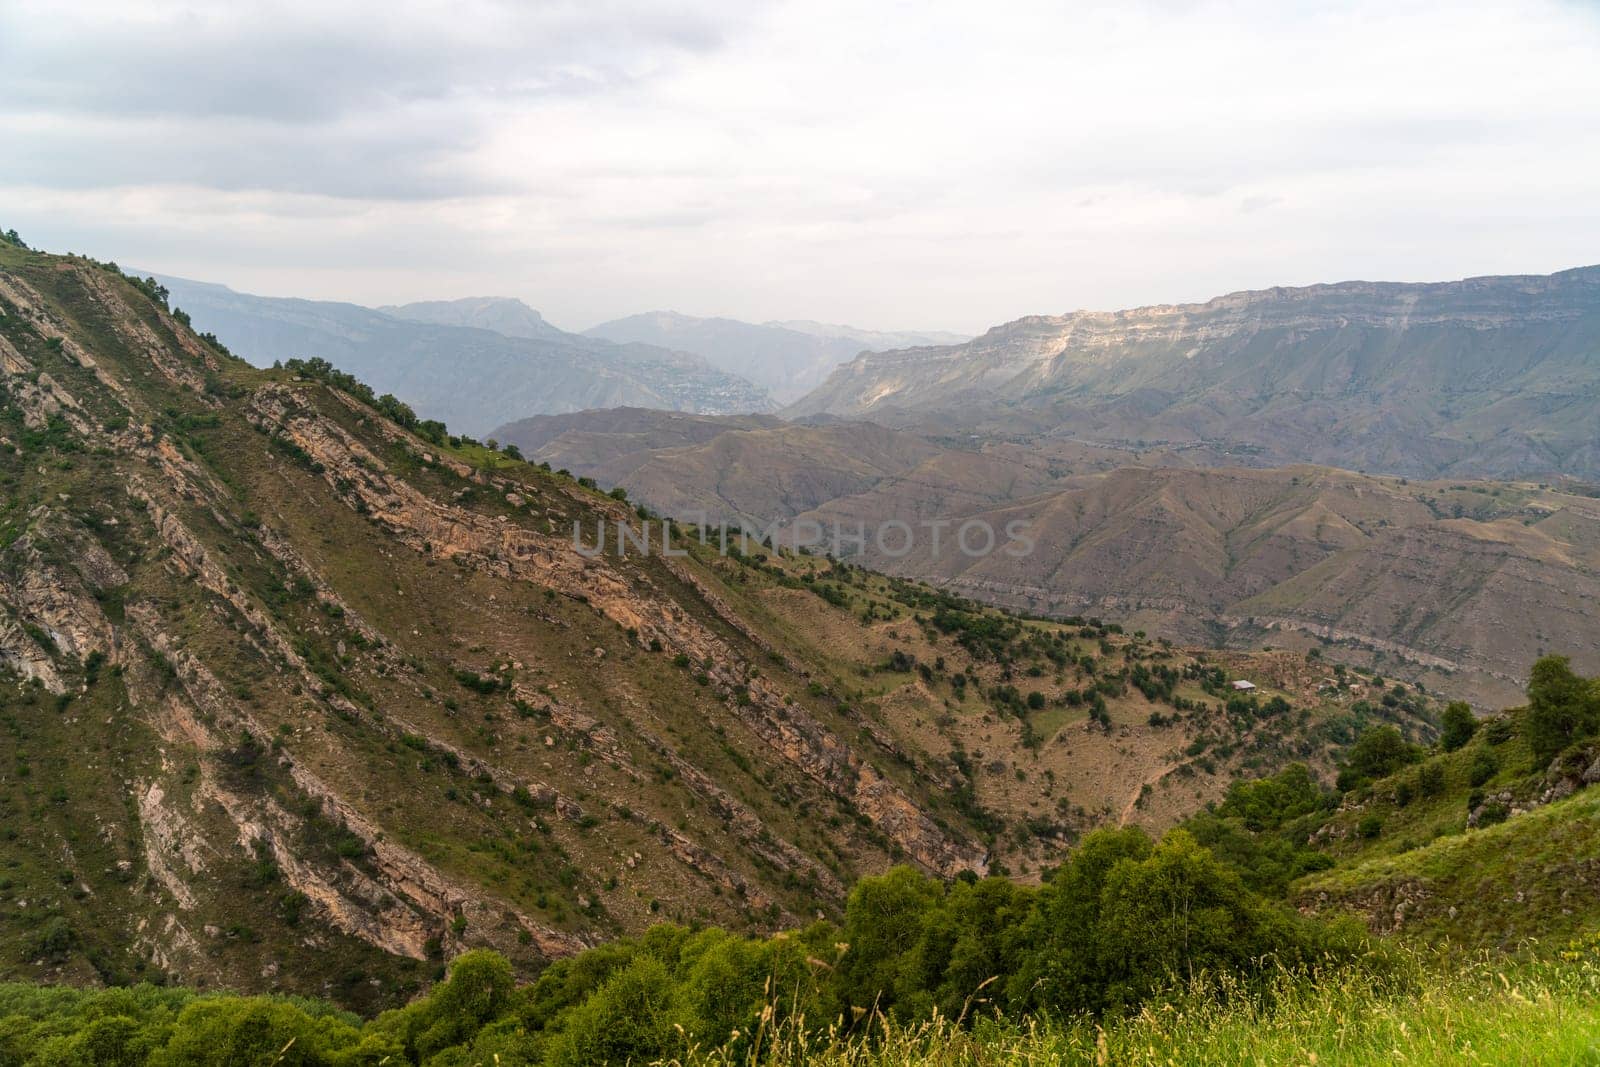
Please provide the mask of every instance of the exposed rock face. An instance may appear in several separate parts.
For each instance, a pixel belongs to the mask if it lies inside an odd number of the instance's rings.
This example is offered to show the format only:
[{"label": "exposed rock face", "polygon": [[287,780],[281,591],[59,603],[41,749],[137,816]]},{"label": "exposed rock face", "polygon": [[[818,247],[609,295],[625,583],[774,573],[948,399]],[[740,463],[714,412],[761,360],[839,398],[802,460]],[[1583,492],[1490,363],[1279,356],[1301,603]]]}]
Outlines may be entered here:
[{"label": "exposed rock face", "polygon": [[1024,318],[962,345],[863,354],[789,409],[788,415],[832,414],[904,422],[966,426],[1006,433],[1044,433],[1103,443],[1160,442],[1225,450],[1254,465],[1309,462],[1415,476],[1533,476],[1559,472],[1587,477],[1600,474],[1594,382],[1600,379],[1600,268],[1589,267],[1544,277],[1488,277],[1450,283],[1414,285],[1357,282],[1231,294],[1203,304]]},{"label": "exposed rock face", "polygon": [[[640,594],[596,562],[579,555],[568,540],[542,535],[429,499],[402,480],[388,475],[381,462],[329,419],[309,413],[289,388],[269,387],[258,392],[250,408],[258,424],[270,432],[281,431],[323,468],[323,477],[351,503],[414,548],[445,559],[458,558],[491,572],[582,597],[616,624],[693,661],[716,665],[709,673],[733,711],[781,757],[793,763],[821,785],[848,797],[920,863],[945,875],[984,867],[983,850],[954,843],[891,783],[862,762],[853,750],[762,679],[742,679],[737,655],[708,629],[676,615],[669,604]],[[734,690],[741,689],[748,699],[735,700]],[[614,521],[626,513],[616,509],[610,516]],[[725,622],[738,622],[724,609]]]}]

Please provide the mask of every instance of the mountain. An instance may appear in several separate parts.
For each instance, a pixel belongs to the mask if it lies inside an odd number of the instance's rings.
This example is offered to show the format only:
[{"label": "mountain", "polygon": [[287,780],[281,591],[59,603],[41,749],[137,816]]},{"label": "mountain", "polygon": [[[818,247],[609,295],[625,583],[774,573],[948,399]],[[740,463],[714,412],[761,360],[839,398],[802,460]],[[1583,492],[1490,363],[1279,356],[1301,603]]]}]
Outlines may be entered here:
[{"label": "mountain", "polygon": [[[260,367],[291,358],[322,357],[381,391],[399,396],[425,417],[445,421],[460,432],[480,435],[501,422],[533,414],[625,405],[718,413],[767,410],[771,405],[765,394],[742,378],[712,368],[696,356],[644,345],[616,344],[559,331],[522,304],[474,301],[405,306],[391,314],[345,303],[251,296],[217,285],[159,276],[174,304],[190,316],[196,329],[223,337],[241,356]],[[495,332],[469,321],[517,328],[518,336]]]},{"label": "mountain", "polygon": [[752,324],[725,318],[697,318],[665,310],[635,315],[603,323],[585,331],[585,335],[617,342],[641,343],[696,353],[724,371],[744,375],[782,402],[793,401],[820,385],[835,367],[869,349],[897,348],[919,344],[946,344],[966,340],[955,334],[906,332],[886,333],[805,321]]},{"label": "mountain", "polygon": [[878,331],[861,329],[847,325],[817,322],[812,320],[785,320],[767,322],[764,326],[786,329],[818,337],[847,339],[857,344],[862,351],[877,351],[925,345],[946,345],[963,343],[971,339],[970,335],[960,334],[947,331]]},{"label": "mountain", "polygon": [[437,325],[482,329],[512,337],[553,340],[569,340],[571,336],[548,323],[537,310],[514,298],[486,297],[381,306],[377,310],[392,317]]},{"label": "mountain", "polygon": [[861,562],[993,604],[1034,612],[1102,615],[1185,642],[1314,649],[1417,679],[1490,708],[1516,698],[1526,665],[1558,643],[1590,671],[1600,670],[1600,500],[1589,487],[1518,482],[1413,481],[1306,466],[1266,469],[1190,466],[1223,458],[1192,449],[1128,452],[1050,437],[1017,441],[932,436],[856,422],[751,426],[705,418],[694,436],[671,432],[680,416],[633,417],[625,433],[611,433],[612,414],[586,413],[563,417],[559,431],[531,435],[523,423],[496,431],[537,458],[627,489],[630,495],[670,514],[727,517],[758,530],[780,520],[849,530],[889,523],[980,523],[997,532],[1016,522],[1034,544],[1025,556],[996,551],[974,559],[922,536],[909,552],[868,543]]},{"label": "mountain", "polygon": [[1047,435],[1124,448],[1203,447],[1256,467],[1305,462],[1418,477],[1600,477],[1600,266],[1541,276],[1486,277],[1439,284],[1348,283],[1236,293],[1199,304],[1030,317],[1000,326],[965,344],[862,354],[785,412],[791,415],[833,414],[901,425],[956,427],[1002,434]]},{"label": "mountain", "polygon": [[[403,404],[316,360],[260,370],[192,331],[157,286],[86,258],[49,256],[1,243],[0,272],[0,977],[96,984],[139,980],[318,995],[367,1011],[402,1002],[468,947],[494,947],[525,974],[596,943],[664,921],[769,931],[840,913],[850,883],[901,862],[946,879],[989,870],[1033,879],[1093,826],[1133,822],[1166,828],[1222,795],[1235,775],[1305,759],[1325,777],[1363,728],[1387,720],[1420,740],[1433,733],[1430,700],[1413,689],[1375,706],[1324,666],[1293,653],[1225,653],[1172,647],[1091,619],[1052,622],[1011,616],[919,585],[810,556],[732,546],[674,527],[675,552],[586,551],[601,524],[659,538],[663,528],[611,494],[430,426]],[[1228,679],[1254,678],[1259,697],[1240,699]],[[333,313],[288,309],[324,325]]]}]

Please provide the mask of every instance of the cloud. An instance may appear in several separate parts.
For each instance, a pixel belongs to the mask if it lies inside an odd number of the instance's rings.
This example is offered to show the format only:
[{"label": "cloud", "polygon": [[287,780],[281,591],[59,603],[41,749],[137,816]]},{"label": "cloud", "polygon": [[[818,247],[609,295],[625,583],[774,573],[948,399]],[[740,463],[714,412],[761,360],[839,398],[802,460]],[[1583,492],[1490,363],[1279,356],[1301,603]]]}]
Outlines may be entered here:
[{"label": "cloud", "polygon": [[58,6],[21,2],[0,13],[0,138],[23,149],[0,156],[0,195],[24,235],[257,290],[378,301],[515,291],[567,326],[659,306],[759,320],[810,317],[881,327],[980,328],[1020,314],[1206,297],[1231,288],[1355,276],[1404,278],[1552,269],[1594,259],[1600,229],[1600,20],[1592,7],[1555,2],[1159,3],[750,3],[413,6]]}]

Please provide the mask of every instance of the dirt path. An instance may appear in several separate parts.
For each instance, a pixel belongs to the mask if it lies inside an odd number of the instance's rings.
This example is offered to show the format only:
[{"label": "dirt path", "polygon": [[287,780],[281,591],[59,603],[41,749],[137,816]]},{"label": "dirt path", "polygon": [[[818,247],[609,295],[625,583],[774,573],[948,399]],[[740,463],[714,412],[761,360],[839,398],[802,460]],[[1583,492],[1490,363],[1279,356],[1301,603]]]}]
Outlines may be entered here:
[{"label": "dirt path", "polygon": [[1142,781],[1122,810],[1117,824],[1119,828],[1126,826],[1136,807],[1146,785],[1152,787],[1167,775],[1177,769],[1182,763],[1173,763],[1164,766],[1149,777]]}]

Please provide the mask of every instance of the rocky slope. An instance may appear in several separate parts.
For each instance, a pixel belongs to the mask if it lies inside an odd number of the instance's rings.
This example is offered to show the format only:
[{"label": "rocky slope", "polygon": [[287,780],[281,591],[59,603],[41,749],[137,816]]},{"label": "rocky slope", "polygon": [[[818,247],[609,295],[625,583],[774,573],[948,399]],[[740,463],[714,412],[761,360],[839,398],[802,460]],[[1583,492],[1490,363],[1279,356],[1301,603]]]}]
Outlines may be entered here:
[{"label": "rocky slope", "polygon": [[907,424],[976,428],[1004,434],[1048,434],[1121,447],[1207,447],[1256,466],[1306,462],[1412,476],[1524,477],[1560,473],[1600,478],[1600,266],[1541,276],[1489,277],[1439,284],[1347,283],[1230,294],[1202,304],[1030,317],[1000,326],[966,344],[863,354],[787,411],[793,416],[826,413]]},{"label": "rocky slope", "polygon": [[[1232,773],[1306,757],[1325,770],[1359,725],[1380,714],[1427,733],[1425,701],[1373,708],[1304,659],[1208,661],[1094,624],[1029,623],[808,557],[717,552],[676,531],[689,555],[578,552],[571,530],[641,520],[627,505],[572,480],[421,426],[409,411],[323,369],[257,370],[195,334],[148,288],[97,262],[0,246],[0,826],[0,974],[94,982],[145,977],[320,993],[359,1007],[394,1003],[465,946],[493,945],[527,970],[600,939],[666,919],[768,929],[836,908],[854,877],[903,861],[946,876],[1005,867],[1030,874],[1094,823],[1136,818],[1166,826],[1220,791]],[[1223,708],[1228,673],[1254,672],[1282,703]]]},{"label": "rocky slope", "polygon": [[392,393],[413,406],[423,417],[443,420],[459,432],[481,435],[501,422],[534,414],[623,405],[713,413],[764,411],[773,406],[765,393],[741,377],[714,369],[698,356],[647,345],[617,344],[559,331],[519,302],[429,302],[379,311],[344,303],[259,297],[215,285],[162,276],[174,306],[183,309],[198,330],[226,338],[233,351],[260,367],[291,358],[322,357],[383,393]]},{"label": "rocky slope", "polygon": [[1575,937],[1594,936],[1596,891],[1600,891],[1600,837],[1594,833],[1600,802],[1600,743],[1582,739],[1551,759],[1534,758],[1521,733],[1527,710],[1515,707],[1482,723],[1469,744],[1453,752],[1437,752],[1345,797],[1337,810],[1302,827],[1307,841],[1337,862],[1330,869],[1299,880],[1291,887],[1291,900],[1305,913],[1353,912],[1375,931],[1425,942],[1514,952],[1535,944],[1561,950]]}]

